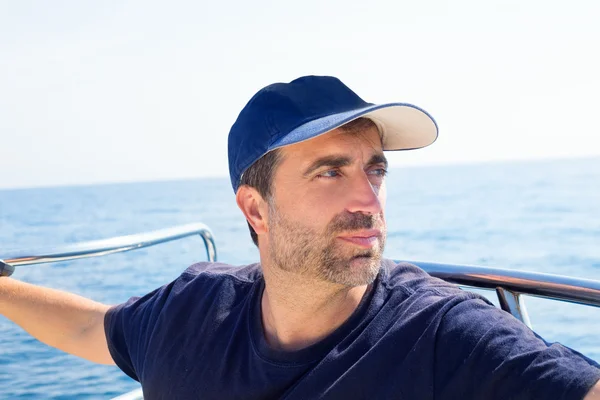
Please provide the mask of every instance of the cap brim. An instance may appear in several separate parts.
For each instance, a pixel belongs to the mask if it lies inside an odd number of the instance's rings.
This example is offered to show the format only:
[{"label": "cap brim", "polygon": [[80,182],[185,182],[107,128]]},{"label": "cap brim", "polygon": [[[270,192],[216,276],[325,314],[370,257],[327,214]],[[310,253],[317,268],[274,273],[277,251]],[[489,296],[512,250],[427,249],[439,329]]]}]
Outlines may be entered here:
[{"label": "cap brim", "polygon": [[381,135],[384,150],[408,150],[421,148],[430,145],[438,138],[438,128],[436,122],[427,112],[413,105],[404,103],[391,103],[380,105],[375,105],[330,115],[310,121],[298,127],[282,138],[269,146],[269,151],[288,145],[305,141],[333,130],[360,117],[370,118],[378,127]]}]

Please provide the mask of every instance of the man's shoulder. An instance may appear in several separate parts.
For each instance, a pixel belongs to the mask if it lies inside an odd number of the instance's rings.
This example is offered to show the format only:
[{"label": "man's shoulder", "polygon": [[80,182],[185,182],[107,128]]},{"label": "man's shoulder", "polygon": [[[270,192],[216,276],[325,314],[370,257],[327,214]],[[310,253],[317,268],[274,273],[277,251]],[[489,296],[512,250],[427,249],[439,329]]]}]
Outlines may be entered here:
[{"label": "man's shoulder", "polygon": [[447,295],[452,296],[465,293],[456,285],[449,283],[441,279],[433,277],[416,265],[408,262],[385,259],[382,262],[382,266],[385,276],[384,281],[386,286],[390,289],[401,289],[412,293],[420,291],[430,291],[442,295]]},{"label": "man's shoulder", "polygon": [[249,293],[254,284],[260,280],[262,276],[260,264],[253,264],[242,266],[236,266],[214,262],[200,262],[190,266],[175,279],[164,285],[141,297],[134,296],[118,307],[134,304],[154,304],[158,307],[191,304],[197,304],[207,297],[207,293],[212,293],[212,299],[215,300],[215,296],[243,296]]},{"label": "man's shoulder", "polygon": [[182,273],[178,279],[183,284],[187,284],[191,282],[207,282],[214,283],[227,281],[231,281],[243,284],[253,284],[262,278],[262,271],[259,263],[239,266],[216,262],[200,262],[190,266]]},{"label": "man's shoulder", "polygon": [[413,316],[417,313],[427,316],[434,316],[440,320],[447,320],[446,314],[452,309],[457,308],[462,309],[467,308],[475,312],[470,315],[486,318],[490,313],[494,314],[499,311],[489,300],[477,293],[462,289],[457,285],[432,276],[416,265],[411,263],[388,260],[382,260],[383,276],[381,280],[385,289],[387,302],[394,307],[410,309]]}]

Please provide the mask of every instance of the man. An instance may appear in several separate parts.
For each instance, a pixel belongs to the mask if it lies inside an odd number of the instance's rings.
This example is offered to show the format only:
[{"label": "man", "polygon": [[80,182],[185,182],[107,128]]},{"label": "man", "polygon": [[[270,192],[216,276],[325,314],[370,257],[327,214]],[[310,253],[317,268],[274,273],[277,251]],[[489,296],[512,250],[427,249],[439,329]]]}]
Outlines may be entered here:
[{"label": "man", "polygon": [[141,298],[110,307],[64,293],[23,284],[7,278],[0,279],[0,311],[45,343],[93,361],[117,365],[127,374],[141,382],[146,398],[153,399],[435,399],[600,399],[599,372],[594,362],[559,344],[548,344],[515,319],[476,295],[429,276],[415,266],[382,259],[386,233],[384,213],[386,161],[383,151],[419,148],[431,144],[437,137],[437,125],[427,113],[409,104],[374,105],[366,103],[338,80],[330,77],[304,77],[287,84],[274,84],[258,92],[241,112],[229,135],[229,162],[231,181],[239,208],[243,211],[260,254],[260,263],[242,267],[202,262],[187,269],[177,280]]}]

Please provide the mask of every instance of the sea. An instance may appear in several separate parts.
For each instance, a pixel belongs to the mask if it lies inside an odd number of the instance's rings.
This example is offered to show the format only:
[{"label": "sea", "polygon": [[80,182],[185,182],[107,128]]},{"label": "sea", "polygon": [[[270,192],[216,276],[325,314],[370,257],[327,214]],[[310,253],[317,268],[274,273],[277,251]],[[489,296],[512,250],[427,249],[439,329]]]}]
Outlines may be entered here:
[{"label": "sea", "polygon": [[[392,259],[481,265],[565,275],[600,280],[600,158],[587,158],[398,168],[389,170],[387,210],[388,237],[385,255]],[[13,251],[49,247],[148,231],[201,221],[210,227],[215,237],[219,261],[240,265],[258,261],[258,253],[251,241],[244,218],[237,208],[228,178],[7,190],[0,190],[0,257]],[[174,279],[190,264],[207,259],[203,243],[198,236],[130,252],[68,262],[17,267],[15,279],[71,292],[108,304],[120,303],[133,296],[140,296]],[[139,387],[138,383],[127,377],[116,367],[98,365],[60,352],[37,341],[0,315],[0,399],[108,399]],[[529,297],[526,302],[534,330],[549,342],[558,341],[600,361],[600,309]],[[492,299],[493,292],[480,292]]]}]

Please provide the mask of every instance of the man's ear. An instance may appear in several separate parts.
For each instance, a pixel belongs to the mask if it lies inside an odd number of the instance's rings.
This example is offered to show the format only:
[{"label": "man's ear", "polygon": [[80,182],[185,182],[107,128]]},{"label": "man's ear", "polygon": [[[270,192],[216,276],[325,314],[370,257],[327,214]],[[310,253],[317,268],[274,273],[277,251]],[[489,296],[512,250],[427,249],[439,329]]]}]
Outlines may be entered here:
[{"label": "man's ear", "polygon": [[265,233],[267,230],[267,206],[266,202],[256,189],[247,185],[240,185],[236,194],[236,200],[237,204],[249,223],[257,234],[258,235]]}]

